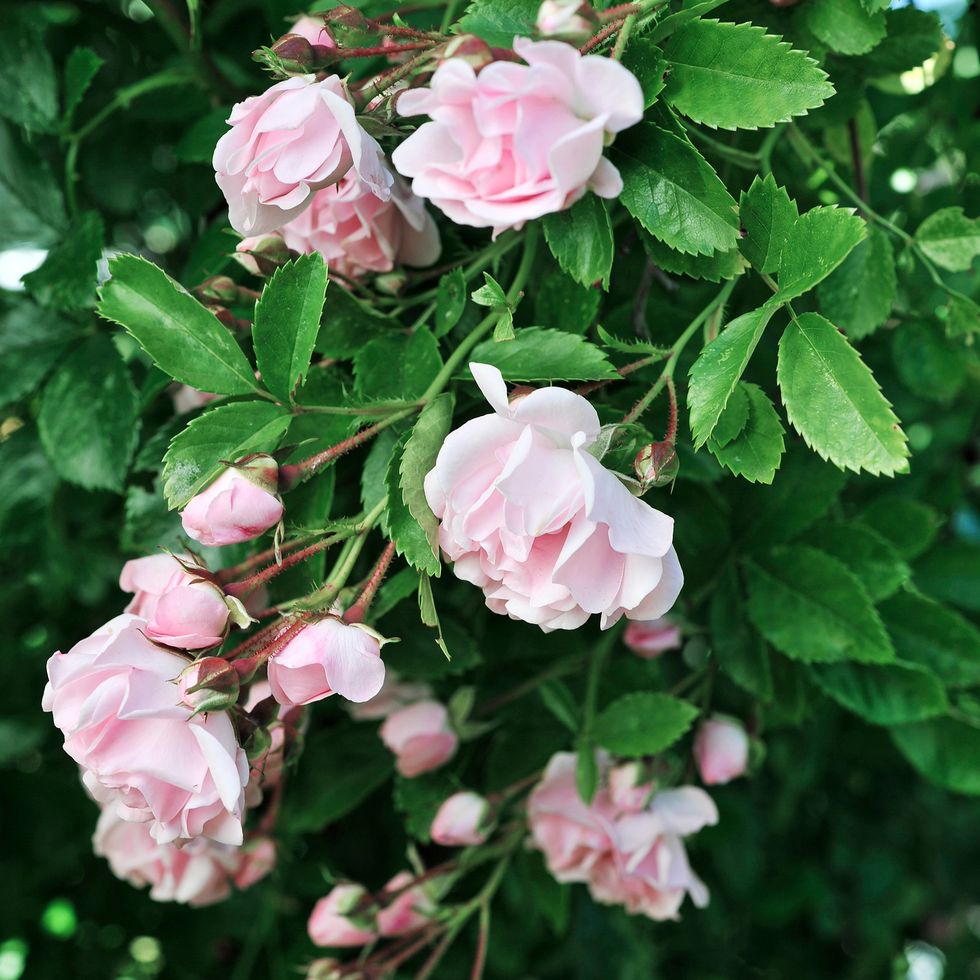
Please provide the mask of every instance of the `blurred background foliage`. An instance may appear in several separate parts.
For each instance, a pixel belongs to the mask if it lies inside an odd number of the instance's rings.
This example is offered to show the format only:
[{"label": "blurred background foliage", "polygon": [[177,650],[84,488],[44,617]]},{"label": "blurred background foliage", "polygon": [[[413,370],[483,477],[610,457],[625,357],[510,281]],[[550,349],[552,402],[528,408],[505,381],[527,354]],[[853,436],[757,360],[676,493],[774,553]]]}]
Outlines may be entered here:
[{"label": "blurred background foliage", "polygon": [[[353,732],[334,703],[321,705],[290,794],[279,871],[251,891],[203,912],[158,904],[113,877],[88,846],[96,817],[56,731],[39,709],[45,660],[116,614],[124,602],[115,582],[123,558],[151,551],[174,531],[153,483],[171,411],[160,376],[138,358],[131,364],[144,412],[133,481],[126,494],[86,490],[60,480],[33,427],[38,385],[69,343],[106,325],[54,313],[22,295],[19,281],[58,240],[72,206],[100,213],[109,249],[144,253],[189,287],[223,270],[232,244],[208,160],[228,104],[267,84],[247,53],[286,30],[297,0],[222,0],[190,5],[203,45],[188,42],[186,7],[174,0],[96,0],[0,4],[4,54],[0,74],[0,308],[0,317],[40,332],[27,391],[10,380],[24,365],[4,351],[0,429],[0,619],[8,629],[7,655],[0,659],[2,791],[0,881],[0,978],[287,978],[312,955],[304,920],[325,887],[324,869],[379,886],[402,861],[407,841],[395,804],[415,808],[388,779],[390,763],[372,732]],[[980,978],[980,802],[929,786],[898,753],[887,734],[837,709],[779,661],[774,704],[753,719],[767,749],[754,777],[715,791],[722,820],[694,841],[691,860],[713,891],[709,909],[657,924],[593,905],[580,887],[558,889],[535,854],[521,855],[496,904],[488,977],[723,980],[750,978]],[[888,482],[853,476],[832,504],[836,518],[863,517],[887,537],[908,547],[915,582],[923,591],[980,620],[978,393],[977,361],[944,345],[940,318],[930,318],[900,343],[893,330],[881,329],[860,347],[906,427],[914,453],[911,475]],[[980,179],[969,173],[980,151],[979,13],[953,1],[939,8],[951,43],[923,69],[864,85],[856,60],[822,52],[796,11],[753,0],[732,0],[722,11],[728,21],[752,20],[825,58],[840,94],[802,124],[846,170],[834,127],[857,116],[874,138],[867,164],[875,209],[912,227],[942,206],[980,210]],[[381,621],[385,632],[404,637],[399,670],[430,677],[445,696],[466,667],[488,699],[569,652],[569,637],[544,637],[506,621],[474,616],[482,598],[466,585],[444,583],[447,629],[455,631],[456,661],[434,668],[413,615],[397,607]],[[669,509],[677,519],[678,548],[695,596],[750,515],[750,533],[762,535],[794,494],[826,471],[790,454],[770,496],[721,476],[713,462],[685,453]],[[467,748],[458,770],[474,785],[500,787],[538,768],[568,737],[535,697],[507,705],[499,731]],[[691,623],[683,662],[640,662],[620,648],[603,699],[642,686],[670,685],[707,653],[704,624]],[[651,284],[645,312],[657,342],[696,313],[717,287],[681,276],[663,276]],[[623,235],[602,323],[625,335],[646,256],[636,239]],[[843,202],[824,171],[806,168],[784,143],[777,146],[772,169],[804,207]],[[67,128],[61,124],[68,56],[83,45],[103,62]],[[917,266],[899,263],[899,309],[948,311],[945,299]],[[467,933],[448,956],[437,976],[467,976],[474,937]],[[729,683],[716,691],[716,706],[744,715],[759,711],[748,695]],[[188,83],[138,94],[145,80],[168,68],[188,72]],[[774,376],[774,350],[759,350],[751,372],[761,381]],[[733,193],[752,179],[720,158],[715,162]],[[524,307],[551,308],[563,291],[544,284]],[[335,513],[356,510],[357,488],[339,486]],[[961,291],[977,295],[976,273],[952,277]],[[319,832],[337,798],[350,813]],[[582,629],[573,640],[585,652],[597,634]],[[475,621],[484,635],[465,635],[460,625]],[[83,142],[70,138],[96,120]]]}]

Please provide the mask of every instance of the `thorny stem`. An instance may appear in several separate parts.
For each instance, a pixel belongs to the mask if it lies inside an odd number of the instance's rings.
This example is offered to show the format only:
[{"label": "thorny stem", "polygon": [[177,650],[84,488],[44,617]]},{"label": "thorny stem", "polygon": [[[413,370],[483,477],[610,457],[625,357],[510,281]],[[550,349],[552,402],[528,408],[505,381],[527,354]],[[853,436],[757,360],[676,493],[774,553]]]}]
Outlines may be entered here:
[{"label": "thorny stem", "polygon": [[[651,354],[617,369],[617,373],[623,378],[642,368],[654,363],[669,355],[670,350],[665,350],[661,353]],[[585,397],[604,387],[616,379],[605,379],[603,380],[584,384],[574,389],[575,393]]]},{"label": "thorny stem", "polygon": [[386,574],[395,553],[395,542],[389,542],[376,563],[355,603],[347,609],[344,615],[344,621],[351,623],[357,623],[363,620]]},{"label": "thorny stem", "polygon": [[626,17],[624,19],[611,22],[601,29],[583,45],[579,49],[581,54],[587,54],[599,46],[606,40],[622,28],[626,21]]},{"label": "thorny stem", "polygon": [[[220,582],[234,581],[237,577],[245,574],[262,565],[276,557],[277,548],[269,548],[236,565],[223,569],[216,574]],[[278,551],[280,555],[291,551],[296,548],[304,545],[313,535],[305,534],[293,540],[280,545]]]},{"label": "thorny stem", "polygon": [[676,437],[678,417],[678,406],[675,386],[672,377],[666,377],[666,385],[669,407],[668,427],[664,437],[663,441],[669,443],[674,441]]},{"label": "thorny stem", "polygon": [[616,41],[611,56],[612,60],[620,61],[629,42],[629,38],[632,30],[636,22],[637,16],[635,13],[630,13],[625,19],[617,36]]},{"label": "thorny stem", "polygon": [[275,562],[260,571],[241,580],[232,582],[225,586],[225,592],[240,599],[249,595],[259,587],[295,565],[343,540],[349,535],[332,535],[287,556],[279,562]]}]

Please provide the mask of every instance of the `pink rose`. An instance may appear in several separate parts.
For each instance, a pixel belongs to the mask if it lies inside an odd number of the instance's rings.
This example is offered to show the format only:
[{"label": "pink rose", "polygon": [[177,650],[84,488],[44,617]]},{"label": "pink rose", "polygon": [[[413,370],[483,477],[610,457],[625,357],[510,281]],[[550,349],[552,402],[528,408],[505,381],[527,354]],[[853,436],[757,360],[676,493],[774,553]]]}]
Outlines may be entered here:
[{"label": "pink rose", "polygon": [[417,930],[428,923],[438,908],[432,896],[432,882],[426,882],[413,887],[406,887],[416,879],[409,871],[401,871],[386,884],[384,891],[396,896],[376,914],[379,934],[386,937],[393,937]]},{"label": "pink rose", "polygon": [[313,74],[290,77],[271,86],[262,95],[251,97],[233,107],[228,123],[232,128],[219,139],[212,158],[217,181],[228,203],[230,224],[242,235],[259,235],[279,228],[310,205],[314,191],[340,181],[351,169],[380,197],[387,198],[392,178],[384,163],[380,146],[357,122],[353,104],[342,80],[335,74],[319,80]]},{"label": "pink rose", "polygon": [[65,735],[65,750],[83,769],[83,781],[94,798],[124,819],[149,823],[151,837],[159,843],[204,836],[228,844],[241,844],[244,790],[249,768],[230,717],[224,711],[198,715],[179,703],[175,680],[189,661],[154,644],[145,637],[146,622],[127,613],[115,618],[65,654],[56,653],[47,661],[48,680],[41,707],[53,713],[54,723]]},{"label": "pink rose", "polygon": [[[577,40],[592,33],[595,17],[590,5],[579,0],[544,0],[539,9],[536,21],[536,28],[541,34],[560,38]],[[588,18],[592,13],[592,20]]]},{"label": "pink rose", "polygon": [[635,621],[628,624],[624,632],[623,641],[632,652],[644,659],[654,659],[666,651],[680,648],[682,636],[680,627],[666,618],[659,618],[648,621]]},{"label": "pink rose", "polygon": [[423,682],[415,682],[401,681],[393,671],[386,669],[385,679],[381,689],[373,698],[366,702],[348,705],[348,710],[351,716],[359,721],[382,720],[400,708],[421,700],[431,699],[432,691],[429,685]]},{"label": "pink rose", "polygon": [[269,660],[268,677],[274,698],[283,705],[305,705],[321,700],[335,693],[355,702],[367,701],[380,691],[384,680],[385,668],[381,656],[382,636],[363,624],[347,624],[334,617],[327,617],[304,628]]},{"label": "pink rose", "polygon": [[526,221],[570,207],[590,189],[601,197],[616,198],[623,186],[618,170],[602,155],[610,136],[641,121],[644,101],[638,80],[624,67],[608,57],[582,56],[573,46],[557,41],[534,42],[517,37],[513,48],[527,65],[499,60],[476,73],[464,58],[449,58],[435,71],[428,88],[410,89],[398,97],[398,110],[404,115],[426,114],[431,118],[396,148],[391,159],[400,173],[413,179],[413,192],[431,201],[458,224],[493,228],[495,235],[508,228],[520,228]]},{"label": "pink rose", "polygon": [[440,522],[439,541],[457,576],[482,588],[491,611],[541,626],[546,631],[577,628],[597,612],[604,630],[623,617],[649,621],[669,611],[680,591],[684,579],[672,544],[673,520],[632,495],[623,483],[588,451],[601,433],[597,412],[584,397],[557,387],[538,389],[508,406],[506,386],[498,369],[487,365],[470,364],[471,372],[496,413],[470,420],[447,437],[424,484],[427,501]]},{"label": "pink rose", "polygon": [[612,769],[606,756],[597,756],[602,782],[591,804],[586,804],[579,795],[575,781],[576,755],[558,752],[550,761],[543,778],[528,799],[528,817],[534,845],[543,852],[549,870],[559,882],[585,882],[596,902],[624,905],[629,913],[639,913],[656,920],[675,918],[686,893],[699,908],[708,902],[708,891],[689,865],[682,839],[717,821],[717,810],[705,791],[689,786],[655,793],[653,784],[635,784],[638,768],[634,765]]},{"label": "pink rose", "polygon": [[450,726],[448,712],[445,706],[434,700],[425,700],[406,706],[390,714],[382,726],[379,733],[386,746],[396,757],[396,766],[400,774],[410,778],[441,767],[453,757],[458,746],[458,738]]},{"label": "pink rose", "polygon": [[268,456],[258,455],[226,469],[207,488],[192,498],[181,513],[183,529],[189,537],[207,546],[219,546],[251,540],[275,525],[282,516],[284,508],[276,489],[278,470],[275,460]]},{"label": "pink rose", "polygon": [[748,767],[749,751],[749,739],[743,726],[738,720],[722,715],[716,715],[701,724],[695,737],[694,754],[702,780],[707,785],[724,784],[744,774]]},{"label": "pink rose", "polygon": [[[382,201],[358,176],[349,174],[338,183],[316,192],[309,208],[282,227],[280,233],[288,248],[300,253],[318,252],[326,259],[330,268],[349,278],[357,279],[369,272],[385,273],[392,270],[396,264],[420,267],[433,264],[441,252],[438,229],[419,198],[415,197],[400,178],[396,179],[390,199]],[[237,245],[238,252],[249,252],[261,239],[248,237]]]},{"label": "pink rose", "polygon": [[443,846],[453,847],[479,845],[486,841],[492,821],[491,809],[487,800],[475,792],[466,791],[454,794],[442,803],[431,826],[431,837],[434,842]]},{"label": "pink rose", "polygon": [[204,392],[187,385],[181,385],[170,393],[176,415],[186,414],[206,405],[220,396],[212,393]]},{"label": "pink rose", "polygon": [[192,906],[203,906],[222,901],[230,895],[232,882],[240,889],[250,887],[270,871],[275,861],[275,845],[269,838],[261,838],[243,847],[221,844],[201,838],[179,847],[172,843],[160,844],[153,839],[146,823],[136,823],[122,819],[111,807],[101,812],[93,839],[94,852],[107,860],[114,875],[138,888],[150,884],[150,898],[156,901],[171,901]]},{"label": "pink rose", "polygon": [[305,15],[298,17],[287,32],[304,38],[311,43],[330,48],[336,47],[334,40],[327,31],[322,17]]},{"label": "pink rose", "polygon": [[322,947],[352,947],[361,946],[374,941],[377,937],[373,921],[373,908],[366,891],[361,885],[350,883],[337,885],[324,897],[318,901],[308,921],[308,933],[313,943]]}]

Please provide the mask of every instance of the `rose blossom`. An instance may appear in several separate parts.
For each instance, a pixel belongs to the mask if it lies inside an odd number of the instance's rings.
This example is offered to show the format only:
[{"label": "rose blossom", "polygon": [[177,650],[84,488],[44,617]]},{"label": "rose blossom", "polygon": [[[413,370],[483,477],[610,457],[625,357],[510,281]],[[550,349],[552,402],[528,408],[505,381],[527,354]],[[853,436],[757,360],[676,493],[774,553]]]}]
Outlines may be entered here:
[{"label": "rose blossom", "polygon": [[748,766],[749,750],[749,740],[744,727],[737,719],[722,715],[716,715],[701,724],[695,737],[694,754],[702,780],[707,785],[724,784],[744,774]]},{"label": "rose blossom", "polygon": [[400,774],[410,778],[441,767],[453,757],[458,746],[458,738],[450,726],[448,712],[445,706],[434,700],[425,700],[403,707],[389,715],[380,729],[379,733],[386,746],[396,757],[396,765]]},{"label": "rose blossom", "polygon": [[393,877],[386,885],[384,891],[388,893],[397,893],[393,899],[377,913],[378,930],[383,937],[394,937],[416,930],[429,922],[437,907],[431,893],[432,881],[407,888],[415,879],[409,871],[402,871]]},{"label": "rose blossom", "polygon": [[[420,199],[415,197],[400,178],[395,179],[390,200],[381,200],[357,175],[349,174],[338,183],[316,192],[309,207],[282,227],[279,232],[286,246],[299,253],[321,253],[330,268],[349,278],[357,279],[369,272],[385,273],[392,270],[396,264],[418,267],[430,265],[439,257],[441,247],[437,227]],[[248,253],[261,242],[261,237],[244,238],[236,247],[239,252]]]},{"label": "rose blossom", "polygon": [[304,38],[312,44],[316,44],[331,48],[336,47],[334,40],[327,30],[323,18],[309,15],[303,15],[298,17],[289,29],[288,33],[297,35]]},{"label": "rose blossom", "polygon": [[454,794],[442,803],[433,821],[430,832],[433,841],[441,845],[450,847],[479,845],[486,841],[492,820],[491,810],[487,800],[475,792],[467,791]]},{"label": "rose blossom", "polygon": [[361,885],[352,883],[335,885],[328,894],[317,902],[308,921],[308,933],[313,943],[322,947],[356,947],[372,942],[378,937],[373,924],[373,911],[370,902],[366,902],[367,892]]},{"label": "rose blossom", "polygon": [[282,516],[284,508],[276,489],[278,466],[272,457],[258,454],[224,470],[207,488],[192,498],[181,513],[182,526],[188,536],[207,546],[219,546],[251,540],[275,525]]},{"label": "rose blossom", "polygon": [[662,617],[648,621],[635,621],[628,624],[624,632],[623,641],[632,652],[644,659],[652,659],[669,650],[680,648],[682,636],[680,627],[666,618]]},{"label": "rose blossom", "polygon": [[128,561],[124,564],[120,577],[120,588],[135,595],[125,610],[147,620],[146,635],[151,639],[170,646],[190,650],[204,649],[221,643],[227,633],[230,621],[242,626],[248,625],[250,618],[238,600],[227,596],[208,575],[207,571],[189,557],[179,559],[171,555],[161,554]]},{"label": "rose blossom", "polygon": [[675,918],[686,893],[699,908],[707,904],[708,890],[689,866],[682,838],[717,822],[717,810],[707,793],[693,786],[655,792],[653,784],[636,783],[638,767],[633,765],[611,769],[608,757],[598,754],[601,784],[590,805],[581,800],[576,784],[576,755],[558,752],[549,762],[542,780],[528,798],[528,817],[534,845],[543,852],[549,871],[560,882],[586,882],[594,900],[604,904],[622,904],[629,913],[639,913],[656,920]]},{"label": "rose blossom", "polygon": [[353,169],[382,199],[388,196],[392,177],[385,166],[380,146],[358,123],[350,97],[341,78],[334,74],[319,80],[312,74],[291,77],[276,83],[259,96],[253,96],[233,107],[228,123],[232,128],[219,139],[212,158],[217,181],[228,203],[230,224],[242,235],[259,235],[279,228],[310,205],[314,191],[335,183]]},{"label": "rose blossom", "polygon": [[432,693],[431,687],[423,682],[401,681],[396,673],[386,668],[385,678],[381,690],[367,702],[349,704],[348,709],[351,716],[359,721],[382,720],[398,709],[421,700],[431,699]]},{"label": "rose blossom", "polygon": [[398,172],[413,179],[412,189],[419,196],[430,200],[457,224],[494,228],[495,235],[508,228],[520,228],[526,221],[570,207],[590,189],[601,197],[614,198],[623,190],[619,172],[602,154],[610,136],[641,121],[644,99],[637,79],[617,61],[597,55],[583,56],[572,46],[558,41],[535,42],[516,37],[513,49],[527,64],[498,60],[477,73],[464,58],[448,58],[435,72],[428,88],[411,89],[398,96],[398,111],[405,116],[427,114],[430,118],[395,149],[391,158]]},{"label": "rose blossom", "polygon": [[592,614],[600,613],[603,630],[621,619],[651,620],[670,610],[684,581],[672,543],[673,520],[632,495],[620,480],[587,451],[601,433],[597,412],[584,397],[557,387],[538,389],[508,406],[506,384],[496,367],[471,363],[472,374],[496,413],[471,420],[448,436],[423,484],[428,502],[440,522],[439,541],[457,576],[482,588],[491,611],[541,626],[544,631],[579,628]]},{"label": "rose blossom", "polygon": [[354,702],[364,702],[375,696],[382,687],[385,669],[381,656],[381,646],[386,640],[364,624],[348,624],[335,617],[327,617],[301,629],[268,663],[268,678],[273,695],[281,705],[306,705],[323,699],[336,692]]},{"label": "rose blossom", "polygon": [[146,622],[132,615],[120,615],[65,653],[55,653],[47,662],[48,678],[41,704],[65,735],[65,751],[83,768],[83,783],[96,800],[127,820],[149,823],[151,837],[159,843],[202,836],[230,844],[242,844],[242,811],[249,766],[227,712],[196,715],[179,701],[175,680],[188,663],[187,659],[157,646],[145,637]]},{"label": "rose blossom", "polygon": [[275,845],[269,838],[261,838],[241,848],[199,838],[180,848],[173,843],[159,844],[152,837],[146,824],[122,820],[111,807],[101,812],[93,839],[93,852],[107,860],[114,875],[138,888],[150,884],[150,898],[156,901],[171,901],[192,906],[203,906],[222,901],[230,895],[232,881],[240,890],[249,887],[267,874],[275,864]]}]

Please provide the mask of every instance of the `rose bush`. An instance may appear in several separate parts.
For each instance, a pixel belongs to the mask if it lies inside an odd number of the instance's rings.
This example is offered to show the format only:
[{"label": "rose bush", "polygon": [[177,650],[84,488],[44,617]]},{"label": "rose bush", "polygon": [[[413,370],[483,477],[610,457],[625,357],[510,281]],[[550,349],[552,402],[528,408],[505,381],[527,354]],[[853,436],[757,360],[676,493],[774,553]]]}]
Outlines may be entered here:
[{"label": "rose bush", "polygon": [[91,5],[8,3],[0,84],[0,532],[5,564],[2,610],[15,647],[0,668],[10,707],[0,724],[4,803],[2,976],[435,978],[737,976],[970,976],[975,967],[972,829],[980,790],[976,688],[980,684],[977,333],[976,18],[863,0],[590,3],[519,0],[293,9],[272,2]]}]

